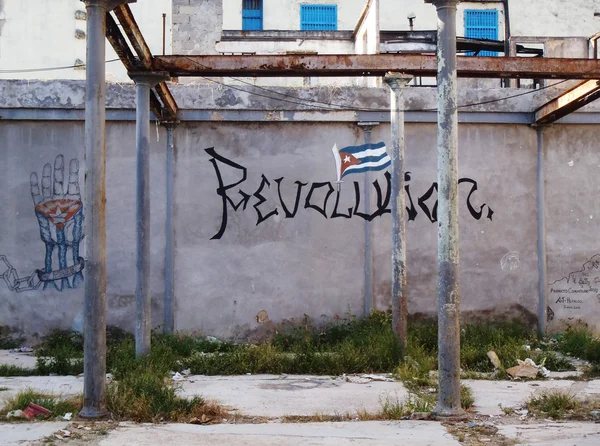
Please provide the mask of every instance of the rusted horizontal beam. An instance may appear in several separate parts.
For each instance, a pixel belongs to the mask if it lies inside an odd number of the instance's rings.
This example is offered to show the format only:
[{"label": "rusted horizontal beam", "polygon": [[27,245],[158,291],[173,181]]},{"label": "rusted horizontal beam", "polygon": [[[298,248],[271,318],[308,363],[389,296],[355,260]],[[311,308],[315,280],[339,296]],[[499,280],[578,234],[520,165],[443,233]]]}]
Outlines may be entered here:
[{"label": "rusted horizontal beam", "polygon": [[600,81],[596,80],[591,80],[582,83],[563,93],[540,108],[535,113],[535,122],[538,124],[549,124],[558,120],[579,109],[600,97]]},{"label": "rusted horizontal beam", "polygon": [[[291,55],[211,56],[154,56],[152,70],[169,72],[173,76],[197,76],[218,77],[225,76],[248,77],[293,77],[316,76],[352,77],[369,76],[382,76],[389,72],[399,72],[424,77],[437,75],[437,61],[435,55],[393,54],[378,54],[374,55]],[[600,78],[600,60],[583,59],[482,57],[458,57],[458,73],[459,77],[480,78],[590,79]]]}]

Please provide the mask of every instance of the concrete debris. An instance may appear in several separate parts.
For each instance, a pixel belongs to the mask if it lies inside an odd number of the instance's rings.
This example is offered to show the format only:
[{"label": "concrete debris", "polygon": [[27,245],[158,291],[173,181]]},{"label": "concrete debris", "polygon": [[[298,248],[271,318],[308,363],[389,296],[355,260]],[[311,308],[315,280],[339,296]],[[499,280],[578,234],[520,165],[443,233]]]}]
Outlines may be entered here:
[{"label": "concrete debris", "polygon": [[172,380],[175,382],[185,381],[185,377],[183,376],[178,372],[177,372],[172,376]]},{"label": "concrete debris", "polygon": [[387,376],[370,374],[365,374],[358,376],[352,375],[348,377],[345,373],[342,378],[347,382],[358,384],[365,384],[369,383],[373,381],[386,382],[395,382],[394,379]]},{"label": "concrete debris", "polygon": [[32,419],[39,415],[48,415],[52,413],[51,411],[43,407],[33,403],[29,403],[29,404],[25,409],[23,412],[30,418]]},{"label": "concrete debris", "polygon": [[62,433],[63,437],[67,437],[67,438],[71,436],[71,435],[70,431],[64,429],[60,431]]},{"label": "concrete debris", "polygon": [[13,410],[15,411],[10,411],[6,416],[6,417],[8,420],[13,419],[28,419],[29,417],[21,410]]},{"label": "concrete debris", "polygon": [[34,350],[32,348],[24,346],[20,347],[11,349],[10,352],[11,353],[32,353]]},{"label": "concrete debris", "polygon": [[487,354],[487,355],[495,369],[500,369],[502,365],[500,360],[496,353],[493,351],[489,351]]},{"label": "concrete debris", "polygon": [[206,336],[205,339],[206,341],[214,343],[222,343],[222,341],[221,341],[215,337],[211,336]]}]

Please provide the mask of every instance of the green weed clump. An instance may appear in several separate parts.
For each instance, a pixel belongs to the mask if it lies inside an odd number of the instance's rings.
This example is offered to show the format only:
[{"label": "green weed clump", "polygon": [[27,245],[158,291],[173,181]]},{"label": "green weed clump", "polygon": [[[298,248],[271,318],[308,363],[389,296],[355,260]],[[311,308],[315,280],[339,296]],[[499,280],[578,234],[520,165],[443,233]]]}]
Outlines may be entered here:
[{"label": "green weed clump", "polygon": [[181,371],[180,355],[185,347],[174,346],[173,339],[166,337],[156,338],[152,346],[151,351],[147,356],[140,358],[135,358],[135,343],[128,338],[120,344],[114,345],[109,349],[107,360],[109,367],[114,379],[107,388],[107,403],[109,411],[118,419],[125,419],[140,422],[175,421],[184,421],[194,417],[223,417],[225,411],[217,405],[207,403],[200,397],[184,398],[177,395],[178,387],[171,380],[170,371]]},{"label": "green weed clump", "polygon": [[587,327],[578,326],[570,328],[563,334],[562,338],[558,344],[558,350],[567,355],[581,358],[585,358],[588,346],[594,342],[594,337]]},{"label": "green weed clump", "polygon": [[38,375],[37,370],[25,368],[20,366],[4,364],[0,364],[0,377],[10,377],[25,376],[29,376]]},{"label": "green weed clump", "polygon": [[568,411],[573,411],[581,407],[582,403],[571,394],[559,391],[547,391],[538,396],[534,396],[526,403],[526,408],[534,412],[541,413],[554,419],[558,419],[565,418]]},{"label": "green weed clump", "polygon": [[255,374],[264,373],[330,374],[384,372],[392,371],[400,361],[400,353],[396,338],[392,332],[390,316],[383,313],[375,313],[369,317],[359,320],[353,318],[339,321],[321,328],[313,327],[310,323],[278,333],[271,344],[230,346],[212,354],[197,353],[182,362],[195,374],[213,375],[218,374],[232,375],[251,373]]},{"label": "green weed clump", "polygon": [[83,395],[67,398],[62,398],[55,395],[39,392],[32,389],[27,389],[20,392],[15,396],[8,399],[5,405],[0,412],[0,418],[5,419],[8,412],[16,410],[23,410],[31,403],[41,406],[52,412],[47,418],[65,415],[67,413],[71,413],[75,415],[80,411],[83,405]]}]

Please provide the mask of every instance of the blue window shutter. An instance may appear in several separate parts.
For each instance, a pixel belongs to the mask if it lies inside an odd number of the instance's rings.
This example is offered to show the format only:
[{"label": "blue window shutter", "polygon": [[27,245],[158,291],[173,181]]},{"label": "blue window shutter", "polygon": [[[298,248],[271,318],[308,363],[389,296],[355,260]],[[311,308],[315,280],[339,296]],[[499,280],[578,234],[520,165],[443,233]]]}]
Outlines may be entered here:
[{"label": "blue window shutter", "polygon": [[242,19],[242,30],[263,30],[263,4],[262,0],[243,0]]},{"label": "blue window shutter", "polygon": [[319,4],[300,4],[300,19],[301,25],[300,29],[309,31],[314,30],[337,30],[337,5]]},{"label": "blue window shutter", "polygon": [[[465,37],[477,39],[498,40],[498,10],[465,10]],[[482,51],[478,54],[481,56],[497,56],[498,52],[486,51]],[[468,55],[475,55],[471,51]]]}]

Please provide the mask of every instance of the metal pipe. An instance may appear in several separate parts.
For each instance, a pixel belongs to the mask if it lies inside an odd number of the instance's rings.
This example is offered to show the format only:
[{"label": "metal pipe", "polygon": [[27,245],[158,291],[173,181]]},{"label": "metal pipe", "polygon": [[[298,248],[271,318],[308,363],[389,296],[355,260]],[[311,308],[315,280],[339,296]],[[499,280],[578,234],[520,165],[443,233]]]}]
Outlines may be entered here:
[{"label": "metal pipe", "polygon": [[136,222],[136,329],[135,333],[136,357],[147,355],[150,351],[151,323],[150,266],[150,183],[149,179],[150,171],[149,145],[150,97],[150,83],[143,77],[134,78],[136,84]]},{"label": "metal pipe", "polygon": [[165,264],[164,317],[164,331],[171,334],[174,330],[174,256],[173,220],[174,208],[173,194],[174,176],[173,170],[174,168],[173,162],[174,150],[173,133],[174,125],[167,125],[167,141],[166,164],[166,211],[165,236],[166,240],[165,253]]},{"label": "metal pipe", "polygon": [[129,74],[136,84],[136,221],[136,325],[135,334],[136,356],[140,357],[149,354],[151,345],[151,321],[150,266],[150,165],[149,144],[150,122],[150,89],[165,79],[165,76],[154,73],[144,74]]},{"label": "metal pipe", "polygon": [[405,186],[405,145],[403,92],[413,78],[412,76],[400,74],[389,74],[383,79],[391,89],[391,138],[392,142],[391,157],[392,248],[392,328],[399,342],[400,350],[403,355],[407,348],[408,299],[406,260],[406,202],[404,190]]},{"label": "metal pipe", "polygon": [[438,250],[438,337],[439,351],[438,355],[439,383],[438,403],[434,411],[437,417],[453,417],[463,415],[460,402],[460,320],[459,250],[458,181],[458,137],[456,27],[456,13],[459,0],[433,0],[438,13],[438,46],[437,50],[438,68]]},{"label": "metal pipe", "polygon": [[539,286],[538,291],[539,295],[538,314],[538,330],[541,337],[545,336],[547,325],[547,267],[546,244],[545,204],[545,184],[544,153],[543,136],[544,126],[537,126],[537,140],[538,144],[537,159],[537,191],[538,219],[538,264]]},{"label": "metal pipe", "polygon": [[166,13],[163,13],[162,16],[162,52],[163,56],[166,55]]},{"label": "metal pipe", "polygon": [[[371,233],[370,222],[365,219],[364,226],[365,247],[364,256],[364,282],[365,286],[364,293],[364,316],[367,317],[371,314],[374,306],[373,297],[373,259]],[[371,210],[371,196],[370,192],[371,180],[370,172],[366,171],[364,176],[363,185],[365,192],[365,214],[370,214]],[[365,143],[369,148],[371,144],[371,137],[372,127],[379,124],[378,122],[359,122],[358,125],[363,129],[365,137]]]},{"label": "metal pipe", "polygon": [[84,301],[84,402],[80,416],[86,418],[99,418],[107,415],[106,400],[106,241],[105,198],[106,189],[105,112],[106,95],[105,72],[105,39],[107,3],[105,0],[86,0],[87,24],[86,94],[85,101],[85,178],[86,216],[85,221],[86,273]]}]

